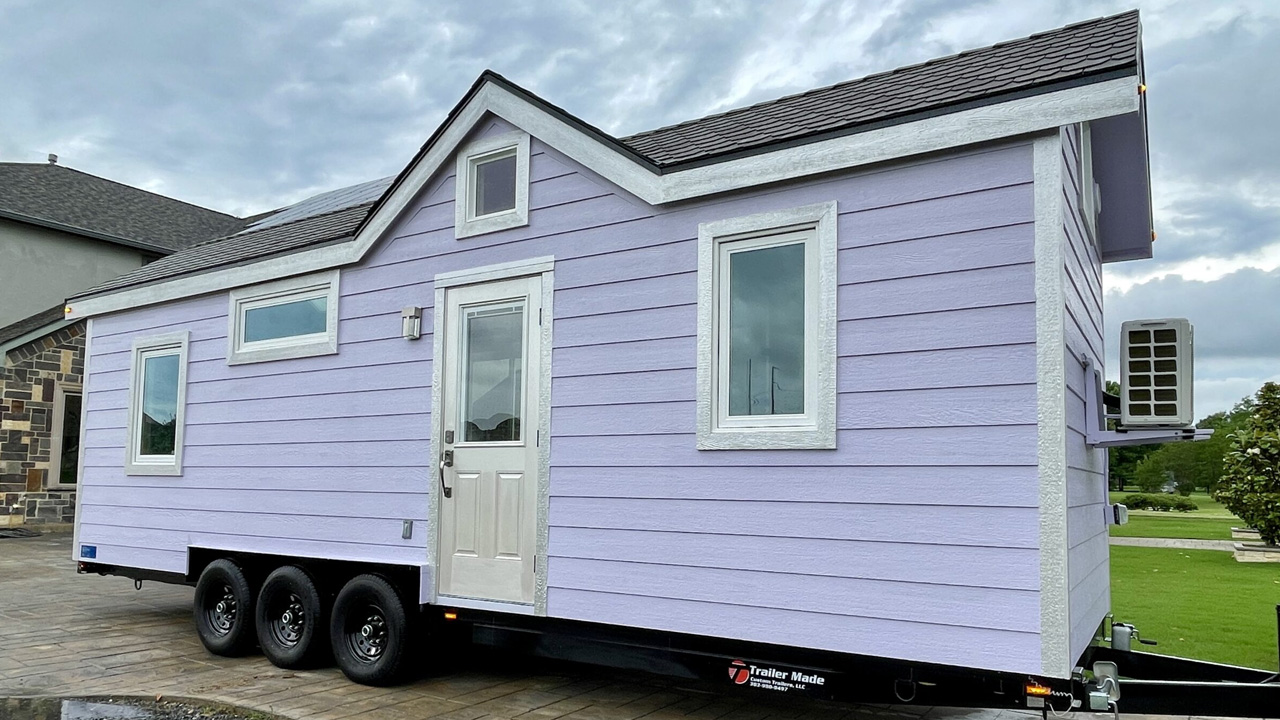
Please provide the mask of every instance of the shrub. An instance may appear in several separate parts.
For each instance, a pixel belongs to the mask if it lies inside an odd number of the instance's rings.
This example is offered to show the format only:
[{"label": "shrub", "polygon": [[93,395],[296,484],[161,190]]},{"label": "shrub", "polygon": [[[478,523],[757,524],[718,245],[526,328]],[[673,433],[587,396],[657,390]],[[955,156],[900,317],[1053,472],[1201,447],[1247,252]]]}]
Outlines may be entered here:
[{"label": "shrub", "polygon": [[1173,495],[1140,493],[1127,495],[1122,498],[1121,503],[1131,509],[1186,512],[1197,510],[1198,506],[1192,501],[1187,498]]},{"label": "shrub", "polygon": [[1244,427],[1231,435],[1232,443],[1225,459],[1223,476],[1213,496],[1229,510],[1258,531],[1262,540],[1270,545],[1280,544],[1280,385],[1268,382],[1256,394],[1253,414],[1246,420]]}]

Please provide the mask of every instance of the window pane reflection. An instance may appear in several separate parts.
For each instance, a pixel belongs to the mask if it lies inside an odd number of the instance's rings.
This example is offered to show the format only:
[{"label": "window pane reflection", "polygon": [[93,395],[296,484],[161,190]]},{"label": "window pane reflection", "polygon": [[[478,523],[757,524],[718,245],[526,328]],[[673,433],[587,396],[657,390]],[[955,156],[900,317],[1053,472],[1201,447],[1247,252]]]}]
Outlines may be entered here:
[{"label": "window pane reflection", "polygon": [[524,303],[508,303],[500,306],[489,306],[465,310],[464,334],[464,369],[462,406],[464,442],[520,441],[521,401],[523,393],[523,347]]},{"label": "window pane reflection", "polygon": [[729,344],[729,416],[804,414],[805,245],[798,243],[730,253]]}]

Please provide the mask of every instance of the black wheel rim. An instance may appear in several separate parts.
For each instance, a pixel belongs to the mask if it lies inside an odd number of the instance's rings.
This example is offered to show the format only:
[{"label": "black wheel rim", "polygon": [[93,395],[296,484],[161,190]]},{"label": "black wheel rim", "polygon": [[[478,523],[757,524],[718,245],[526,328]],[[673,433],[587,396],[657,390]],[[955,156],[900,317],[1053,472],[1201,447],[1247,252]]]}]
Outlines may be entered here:
[{"label": "black wheel rim", "polygon": [[208,625],[214,634],[221,637],[230,634],[235,626],[239,608],[232,588],[228,583],[223,585],[207,595],[203,610]]},{"label": "black wheel rim", "polygon": [[360,662],[368,664],[374,663],[381,659],[385,653],[388,634],[385,614],[381,608],[373,604],[366,604],[352,609],[345,624],[344,633],[346,644],[352,656]]},{"label": "black wheel rim", "polygon": [[271,637],[280,646],[286,648],[296,647],[300,642],[307,623],[307,619],[300,596],[290,592],[286,597],[280,598],[269,611]]}]

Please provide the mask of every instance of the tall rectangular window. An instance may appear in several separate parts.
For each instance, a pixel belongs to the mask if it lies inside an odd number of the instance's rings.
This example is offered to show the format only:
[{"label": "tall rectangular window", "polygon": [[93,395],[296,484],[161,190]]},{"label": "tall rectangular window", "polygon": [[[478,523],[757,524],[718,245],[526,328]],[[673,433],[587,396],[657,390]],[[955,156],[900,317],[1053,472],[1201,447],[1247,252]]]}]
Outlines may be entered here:
[{"label": "tall rectangular window", "polygon": [[822,449],[835,447],[835,375],[836,273],[835,202],[702,224],[699,229],[699,276],[698,449]]},{"label": "tall rectangular window", "polygon": [[78,475],[82,405],[82,392],[79,385],[59,383],[55,386],[51,433],[50,454],[51,462],[46,484],[52,489],[66,489],[76,483]]},{"label": "tall rectangular window", "polygon": [[337,353],[338,316],[338,270],[323,273],[286,279],[232,290],[230,296],[227,364],[242,364]]},{"label": "tall rectangular window", "polygon": [[181,475],[181,462],[188,337],[186,332],[174,334],[138,340],[134,345],[130,394],[129,429],[126,468],[127,474],[148,475]]},{"label": "tall rectangular window", "polygon": [[803,415],[805,407],[805,243],[803,237],[784,236],[779,244],[771,244],[779,238],[764,238],[762,243],[726,243],[721,248],[728,261],[728,282],[722,284],[728,295],[725,329],[727,378],[728,416]]}]

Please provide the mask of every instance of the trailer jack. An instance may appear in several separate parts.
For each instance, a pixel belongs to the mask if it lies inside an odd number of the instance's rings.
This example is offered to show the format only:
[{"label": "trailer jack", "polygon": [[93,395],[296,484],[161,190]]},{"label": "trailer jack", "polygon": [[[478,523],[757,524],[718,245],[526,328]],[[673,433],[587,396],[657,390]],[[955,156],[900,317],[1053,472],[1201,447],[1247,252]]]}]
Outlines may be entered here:
[{"label": "trailer jack", "polygon": [[[1082,669],[1078,669],[1077,676],[1087,697],[1089,710],[1118,712],[1120,705],[1128,713],[1167,714],[1200,716],[1275,717],[1280,706],[1280,673],[1137,651],[1130,646],[1135,638],[1141,644],[1154,645],[1154,641],[1142,640],[1132,625],[1112,623],[1110,645],[1096,645],[1086,652],[1083,665],[1092,669],[1092,678],[1086,680]],[[1280,643],[1280,605],[1277,605],[1278,639]]]}]

